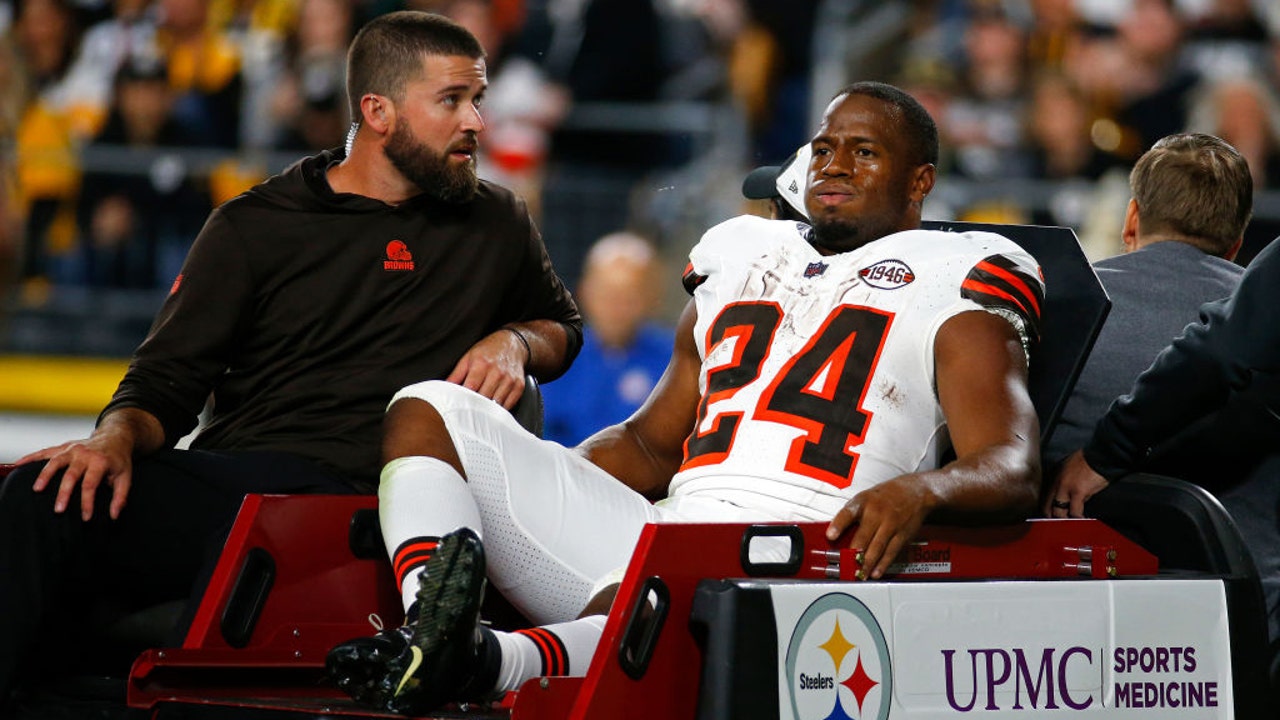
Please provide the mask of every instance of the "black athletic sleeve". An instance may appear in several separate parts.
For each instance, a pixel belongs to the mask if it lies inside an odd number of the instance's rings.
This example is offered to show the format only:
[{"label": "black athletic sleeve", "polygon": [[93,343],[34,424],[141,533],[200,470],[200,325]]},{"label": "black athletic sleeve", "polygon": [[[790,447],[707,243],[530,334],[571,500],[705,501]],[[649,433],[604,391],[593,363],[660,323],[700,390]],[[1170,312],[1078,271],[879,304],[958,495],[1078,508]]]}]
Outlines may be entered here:
[{"label": "black athletic sleeve", "polygon": [[134,354],[128,370],[102,415],[120,408],[135,407],[154,415],[164,427],[166,447],[170,447],[196,426],[198,416],[218,378],[226,371],[251,303],[253,282],[243,239],[221,210],[215,210],[202,228],[148,334]]},{"label": "black athletic sleeve", "polygon": [[[1237,290],[1229,298],[1201,306],[1199,322],[1191,324],[1136,380],[1130,394],[1116,400],[1095,427],[1090,443],[1084,449],[1085,458],[1093,469],[1111,481],[1139,468],[1153,447],[1199,419],[1223,407],[1232,393],[1249,387],[1255,372],[1272,373],[1280,370],[1280,323],[1273,310],[1280,305],[1280,243],[1274,242],[1257,255],[1244,274]],[[1280,397],[1259,398],[1268,408],[1280,407]]]}]

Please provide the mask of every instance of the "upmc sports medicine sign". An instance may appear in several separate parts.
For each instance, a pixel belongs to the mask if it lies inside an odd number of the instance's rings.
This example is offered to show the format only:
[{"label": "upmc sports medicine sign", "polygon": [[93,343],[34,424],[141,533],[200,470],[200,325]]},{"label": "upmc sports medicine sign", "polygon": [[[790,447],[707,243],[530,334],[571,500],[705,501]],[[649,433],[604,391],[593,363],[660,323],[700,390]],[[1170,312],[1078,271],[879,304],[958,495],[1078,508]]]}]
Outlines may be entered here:
[{"label": "upmc sports medicine sign", "polygon": [[1232,689],[1225,594],[1218,581],[1129,580],[1052,582],[778,584],[770,587],[778,630],[780,717],[798,720],[980,718],[1073,717],[1090,718],[1233,718]]}]

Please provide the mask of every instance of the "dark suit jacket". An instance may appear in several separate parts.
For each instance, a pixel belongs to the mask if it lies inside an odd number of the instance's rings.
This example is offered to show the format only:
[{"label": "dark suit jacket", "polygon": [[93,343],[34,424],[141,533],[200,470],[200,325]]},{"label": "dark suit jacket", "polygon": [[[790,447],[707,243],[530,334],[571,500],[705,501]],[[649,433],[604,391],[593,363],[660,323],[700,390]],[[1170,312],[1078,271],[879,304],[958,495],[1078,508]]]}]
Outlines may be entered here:
[{"label": "dark suit jacket", "polygon": [[1055,464],[1087,443],[1096,423],[1115,399],[1128,393],[1139,374],[1150,366],[1156,356],[1197,319],[1200,305],[1229,296],[1239,283],[1244,269],[1230,261],[1208,255],[1187,243],[1170,241],[1154,243],[1137,251],[1099,261],[1093,266],[1113,305],[1057,427],[1043,451],[1047,463]]}]

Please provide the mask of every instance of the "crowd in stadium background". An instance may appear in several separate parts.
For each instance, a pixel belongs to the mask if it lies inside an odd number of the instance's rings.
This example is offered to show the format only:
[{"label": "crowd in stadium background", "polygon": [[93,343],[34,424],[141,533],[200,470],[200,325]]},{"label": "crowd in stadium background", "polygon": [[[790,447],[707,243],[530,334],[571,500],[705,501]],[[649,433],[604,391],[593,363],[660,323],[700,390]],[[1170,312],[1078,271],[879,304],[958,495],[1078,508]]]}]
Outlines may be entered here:
[{"label": "crowd in stadium background", "polygon": [[[1162,135],[1186,129],[1215,133],[1248,157],[1260,195],[1242,262],[1280,230],[1280,74],[1280,4],[1263,0],[373,0],[0,0],[0,282],[10,323],[0,333],[0,351],[65,352],[69,348],[19,322],[24,315],[69,302],[90,319],[103,308],[97,289],[143,292],[143,317],[149,317],[209,210],[306,153],[342,144],[349,120],[343,89],[343,50],[361,22],[402,6],[441,12],[464,23],[484,42],[490,60],[480,172],[528,197],[561,275],[574,284],[584,251],[597,237],[628,226],[647,234],[677,263],[705,227],[747,209],[737,191],[742,175],[755,165],[778,162],[806,140],[827,99],[846,82],[871,78],[897,83],[921,99],[940,122],[944,181],[925,207],[926,217],[1062,225],[1075,228],[1094,260],[1118,252],[1128,170],[1137,156]],[[110,343],[69,350],[113,355]],[[120,332],[124,353],[140,338]]]}]

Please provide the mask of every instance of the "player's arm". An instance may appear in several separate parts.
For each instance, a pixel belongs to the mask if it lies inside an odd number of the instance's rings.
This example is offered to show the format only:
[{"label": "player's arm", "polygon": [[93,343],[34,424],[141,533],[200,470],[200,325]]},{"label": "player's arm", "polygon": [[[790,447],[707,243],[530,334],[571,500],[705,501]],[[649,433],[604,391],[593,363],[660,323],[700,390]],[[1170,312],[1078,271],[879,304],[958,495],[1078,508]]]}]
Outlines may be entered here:
[{"label": "player's arm", "polygon": [[672,357],[665,372],[644,404],[628,420],[598,432],[577,447],[587,458],[635,490],[652,499],[664,497],[671,478],[683,460],[683,445],[692,430],[699,400],[698,380],[701,364],[694,335],[696,311],[692,299],[683,311],[677,326]]},{"label": "player's arm", "polygon": [[957,459],[940,469],[900,476],[857,494],[833,519],[827,535],[834,540],[855,522],[859,524],[849,546],[864,550],[864,567],[871,568],[870,577],[879,577],[925,521],[956,523],[1005,522],[1024,518],[1034,511],[1040,480],[1038,421],[1027,390],[1027,366],[1019,336],[1007,320],[985,311],[968,311],[952,317],[939,329],[935,343],[935,374],[939,401],[948,425]]}]

